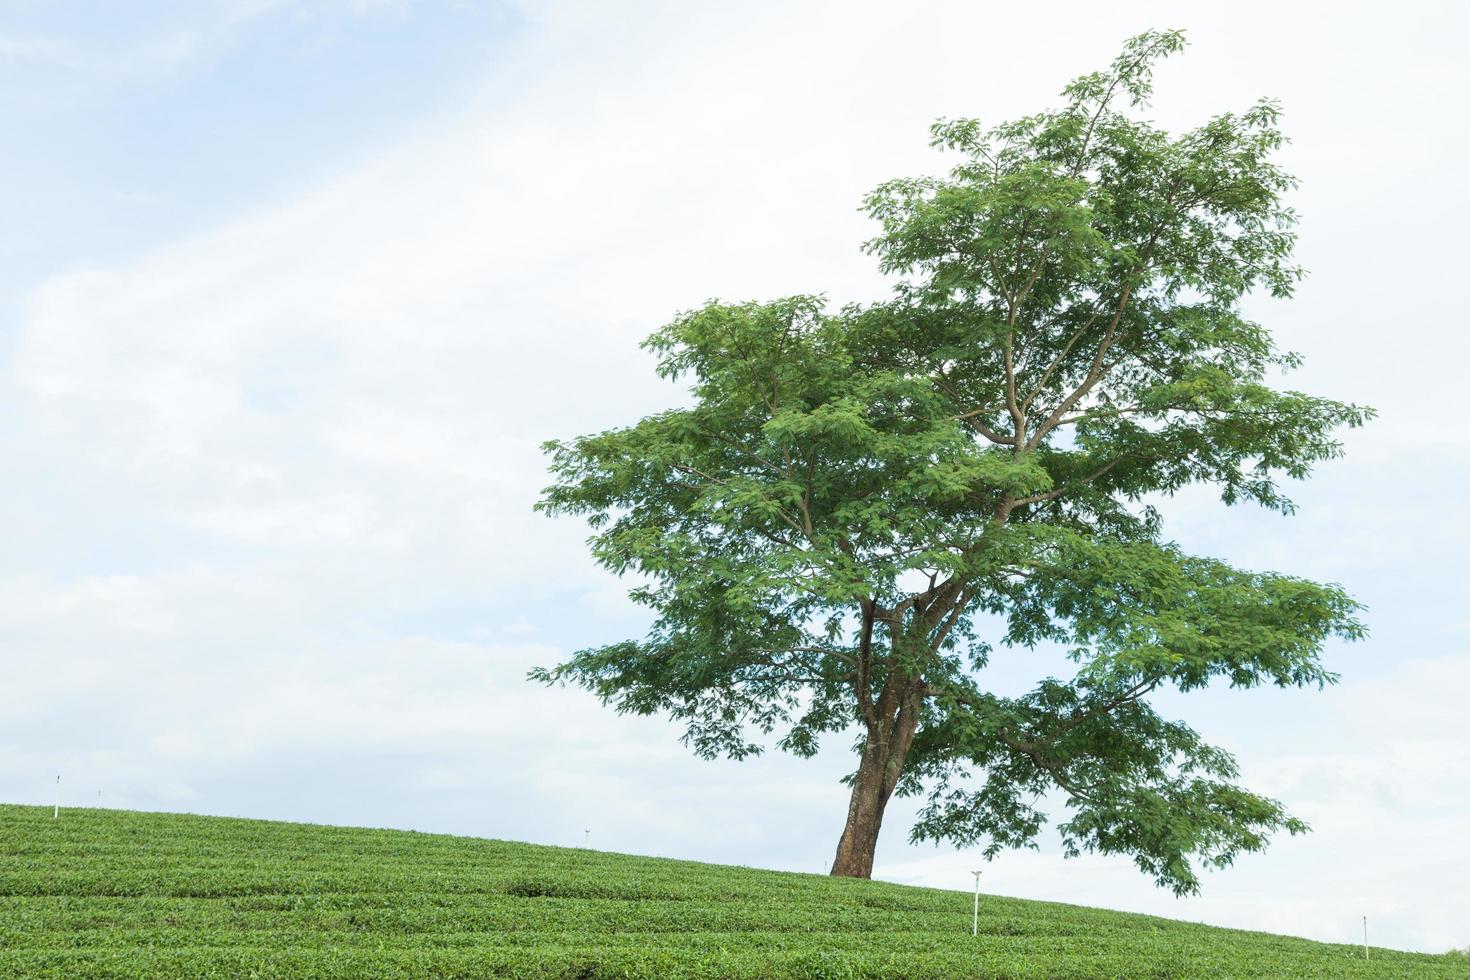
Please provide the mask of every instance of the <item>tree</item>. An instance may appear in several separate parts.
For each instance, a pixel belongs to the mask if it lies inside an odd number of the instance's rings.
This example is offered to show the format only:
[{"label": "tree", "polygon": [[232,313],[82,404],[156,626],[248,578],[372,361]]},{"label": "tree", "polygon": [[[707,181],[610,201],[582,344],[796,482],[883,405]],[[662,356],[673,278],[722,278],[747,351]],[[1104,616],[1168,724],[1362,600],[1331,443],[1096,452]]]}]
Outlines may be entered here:
[{"label": "tree", "polygon": [[[1175,136],[1128,112],[1147,104],[1155,62],[1184,45],[1178,32],[1135,36],[1108,69],[1073,80],[1060,108],[987,129],[971,119],[936,122],[932,143],[959,156],[948,177],[886,182],[865,203],[883,232],[867,246],[897,284],[887,302],[831,310],[820,296],[708,306],[683,314],[646,340],[665,378],[692,378],[693,403],[602,434],[546,444],[555,480],[537,507],[590,519],[592,555],[609,570],[641,576],[631,596],[657,613],[647,637],[582,651],[533,678],[581,685],[621,712],[668,714],[686,725],[684,740],[701,756],[747,757],[770,735],[783,750],[810,756],[824,733],[855,730],[858,762],[832,874],[869,877],[884,809],[894,793],[926,796],[911,839],[985,845],[985,855],[1034,843],[1045,823],[1044,796],[1057,793],[1070,815],[1058,826],[1066,852],[1122,853],[1177,894],[1198,891],[1198,866],[1224,866],[1278,832],[1308,829],[1277,803],[1238,786],[1234,759],[1148,704],[1160,688],[1320,686],[1336,680],[1320,661],[1325,640],[1362,636],[1354,601],[1339,588],[1190,555],[1164,538],[1152,500],[1194,483],[1214,484],[1224,501],[1292,511],[1279,483],[1341,453],[1334,429],[1364,423],[1372,410],[1273,387],[1267,382],[1299,362],[1239,309],[1252,289],[1286,298],[1301,274],[1291,262],[1294,215],[1281,198],[1295,183],[1271,158],[1284,141],[1270,100]],[[1015,698],[986,689],[989,658],[1048,645],[1061,647],[1076,666]]]}]

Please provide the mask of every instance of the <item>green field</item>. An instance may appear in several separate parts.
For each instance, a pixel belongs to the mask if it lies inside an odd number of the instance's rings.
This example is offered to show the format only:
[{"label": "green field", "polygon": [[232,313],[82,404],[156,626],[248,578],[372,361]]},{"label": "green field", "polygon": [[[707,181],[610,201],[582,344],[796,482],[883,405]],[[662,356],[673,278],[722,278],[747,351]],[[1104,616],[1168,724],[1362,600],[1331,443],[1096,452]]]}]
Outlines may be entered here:
[{"label": "green field", "polygon": [[672,977],[1178,977],[1183,976],[1468,977],[1470,959],[1375,950],[1365,964],[1362,949],[1081,907],[985,896],[979,938],[971,937],[971,896],[958,892],[451,836],[194,816],[80,808],[53,820],[50,808],[0,805],[0,977]]}]

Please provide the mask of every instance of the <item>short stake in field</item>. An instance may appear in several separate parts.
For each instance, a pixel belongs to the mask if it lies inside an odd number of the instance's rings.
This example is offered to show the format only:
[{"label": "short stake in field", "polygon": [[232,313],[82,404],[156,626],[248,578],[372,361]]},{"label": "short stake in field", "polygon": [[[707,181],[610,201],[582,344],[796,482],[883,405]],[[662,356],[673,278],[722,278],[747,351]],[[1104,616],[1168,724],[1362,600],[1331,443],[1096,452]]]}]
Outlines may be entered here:
[{"label": "short stake in field", "polygon": [[978,937],[978,910],[980,894],[980,876],[982,872],[979,869],[972,872],[975,880],[974,907],[972,923],[972,936]]}]

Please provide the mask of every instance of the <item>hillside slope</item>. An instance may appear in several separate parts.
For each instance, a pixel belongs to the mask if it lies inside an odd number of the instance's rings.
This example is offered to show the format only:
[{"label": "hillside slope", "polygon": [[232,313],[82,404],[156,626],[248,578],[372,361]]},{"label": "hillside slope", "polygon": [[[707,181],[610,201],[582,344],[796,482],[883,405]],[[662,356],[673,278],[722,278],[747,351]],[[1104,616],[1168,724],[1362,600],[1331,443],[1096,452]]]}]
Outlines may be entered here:
[{"label": "hillside slope", "polygon": [[636,976],[777,977],[1177,977],[1182,976],[1467,977],[1470,960],[1375,950],[1366,964],[1358,948],[1065,905],[984,896],[979,939],[970,936],[971,898],[964,893],[470,838],[195,816],[80,809],[53,820],[50,808],[0,805],[0,977],[609,977]]}]

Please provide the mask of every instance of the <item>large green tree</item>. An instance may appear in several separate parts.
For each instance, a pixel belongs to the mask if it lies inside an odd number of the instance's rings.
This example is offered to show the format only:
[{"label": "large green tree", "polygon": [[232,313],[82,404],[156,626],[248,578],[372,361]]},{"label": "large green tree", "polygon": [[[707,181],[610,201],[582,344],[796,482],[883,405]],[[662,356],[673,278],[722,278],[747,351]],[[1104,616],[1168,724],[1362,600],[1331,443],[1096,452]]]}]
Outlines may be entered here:
[{"label": "large green tree", "polygon": [[[1233,758],[1148,704],[1161,688],[1319,686],[1334,680],[1319,659],[1327,639],[1361,635],[1354,601],[1339,588],[1190,555],[1164,538],[1152,500],[1198,482],[1216,486],[1223,500],[1291,511],[1279,485],[1340,452],[1333,430],[1363,423],[1369,410],[1271,386],[1296,361],[1238,307],[1252,289],[1286,297],[1301,274],[1291,261],[1294,215],[1281,199],[1294,182],[1272,159],[1284,140],[1272,101],[1174,135],[1140,118],[1157,60],[1183,47],[1180,34],[1150,32],[1132,39],[1108,69],[1072,81],[1060,107],[988,129],[972,119],[937,122],[932,143],[959,156],[948,177],[892,180],[865,202],[883,232],[867,246],[897,283],[889,301],[831,311],[819,296],[708,306],[681,315],[647,340],[665,378],[692,378],[692,405],[651,416],[632,426],[548,445],[555,479],[539,507],[590,519],[595,560],[643,582],[630,594],[657,614],[648,636],[582,651],[534,678],[579,683],[622,712],[671,714],[699,755],[745,757],[769,741],[802,756],[816,752],[823,733],[855,730],[858,761],[832,874],[868,877],[885,807],[894,793],[926,796],[911,837],[1000,849],[1033,845],[1048,817],[1039,808],[1051,793],[1068,811],[1058,828],[1067,852],[1127,853],[1158,882],[1183,894],[1198,889],[1197,870],[1263,847],[1272,831],[1306,829],[1278,803],[1238,786]],[[1015,698],[986,688],[990,658],[1055,644],[1075,666]]]}]

